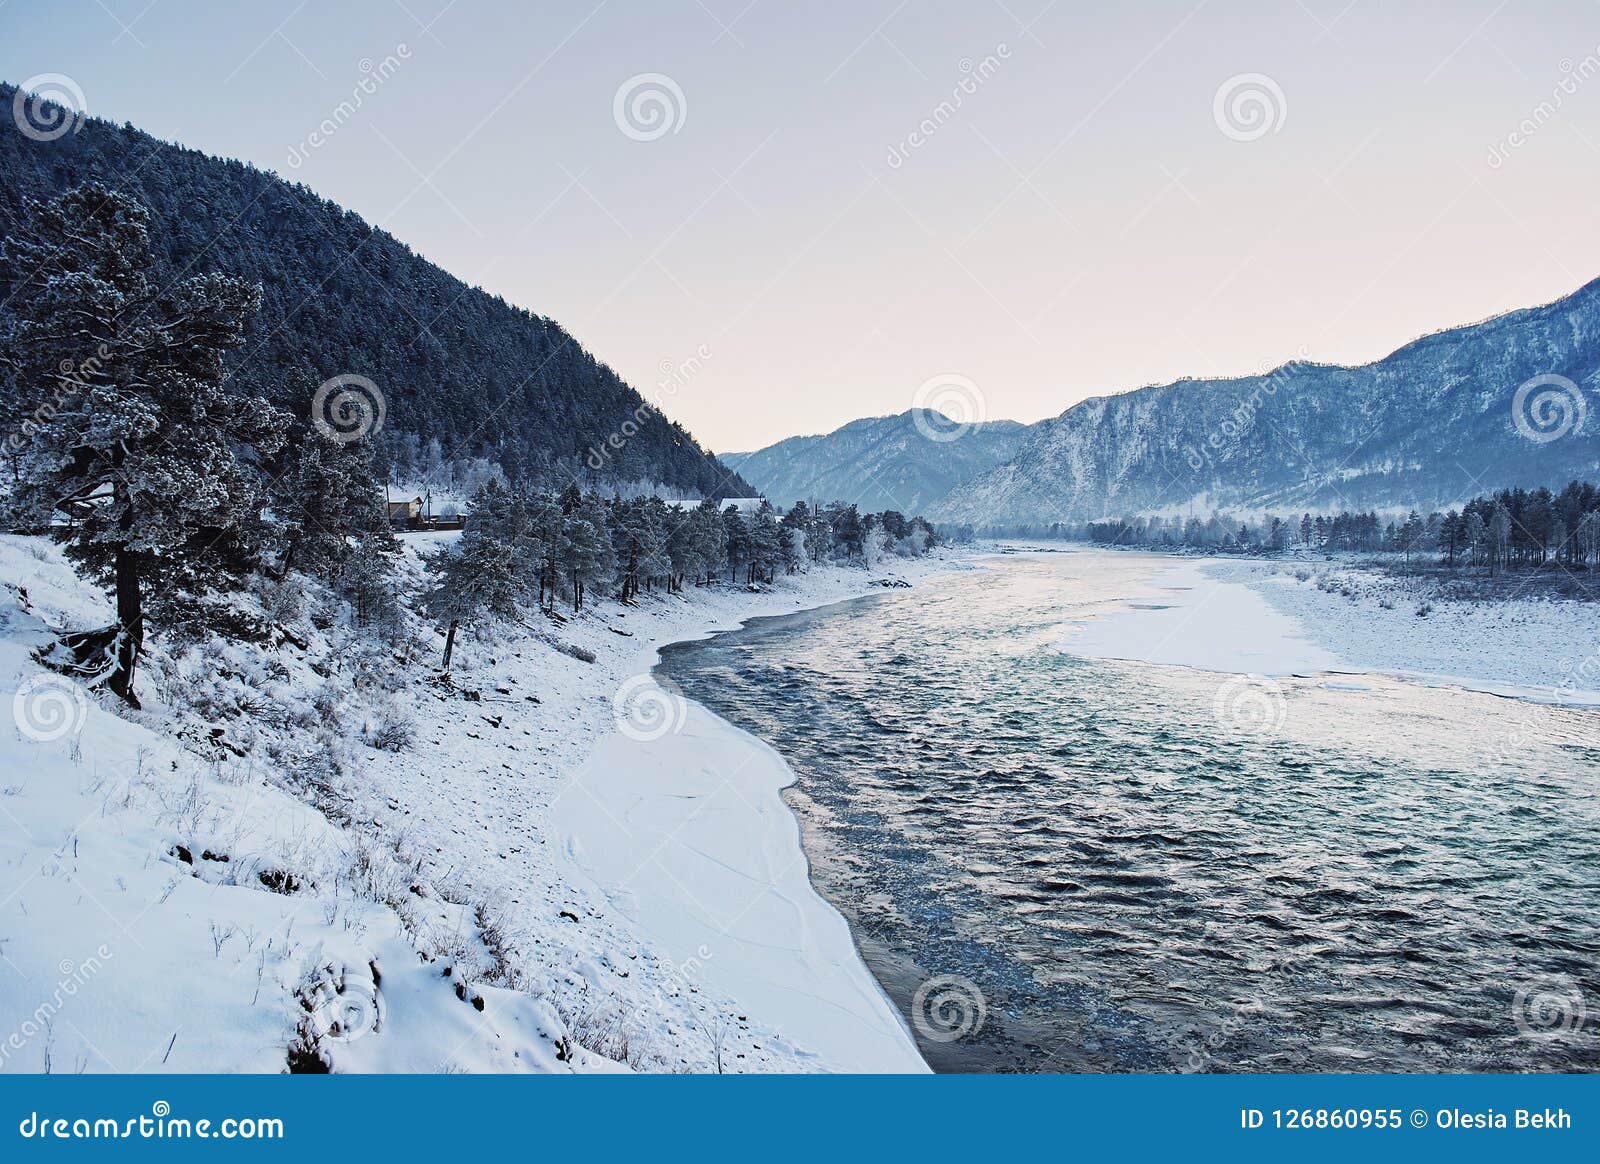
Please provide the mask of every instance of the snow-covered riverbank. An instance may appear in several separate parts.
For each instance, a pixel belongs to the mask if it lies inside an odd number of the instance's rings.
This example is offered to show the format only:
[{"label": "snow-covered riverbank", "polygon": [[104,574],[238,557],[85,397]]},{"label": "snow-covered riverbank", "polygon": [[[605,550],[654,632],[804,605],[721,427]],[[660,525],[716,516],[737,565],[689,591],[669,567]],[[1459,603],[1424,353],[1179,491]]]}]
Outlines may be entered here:
[{"label": "snow-covered riverbank", "polygon": [[1578,601],[1518,598],[1490,601],[1451,601],[1413,592],[1402,579],[1345,564],[1244,559],[1175,559],[1167,556],[1118,553],[1114,560],[1144,563],[1141,591],[1120,608],[1070,628],[1062,648],[1082,656],[1187,666],[1216,672],[1276,676],[1369,671],[1536,701],[1600,706],[1600,605]]},{"label": "snow-covered riverbank", "polygon": [[[542,619],[459,645],[452,684],[431,680],[433,656],[357,662],[323,642],[152,659],[146,711],[133,715],[63,682],[27,658],[53,627],[106,621],[105,603],[44,541],[1,538],[0,694],[13,708],[16,729],[0,740],[0,865],[14,874],[1,899],[0,1042],[16,1034],[0,1070],[281,1071],[288,1049],[310,1037],[336,1070],[920,1070],[921,1062],[897,1015],[858,960],[845,922],[811,891],[795,824],[777,791],[788,775],[776,755],[697,708],[667,706],[684,730],[648,740],[650,669],[659,646],[766,616],[839,601],[964,564],[956,557],[886,561],[874,570],[823,568],[760,588],[691,588],[687,595],[643,594],[635,607],[602,602],[561,623]],[[613,850],[581,806],[616,805],[637,796],[645,830]],[[321,770],[306,746],[337,748],[343,777],[306,785],[302,775]],[[235,698],[260,704],[242,717],[231,711],[209,744],[206,709]],[[703,813],[677,795],[706,780],[720,791]],[[408,541],[411,567],[443,539]],[[669,924],[674,909],[716,929]],[[648,836],[667,841],[658,854],[640,847]]]}]

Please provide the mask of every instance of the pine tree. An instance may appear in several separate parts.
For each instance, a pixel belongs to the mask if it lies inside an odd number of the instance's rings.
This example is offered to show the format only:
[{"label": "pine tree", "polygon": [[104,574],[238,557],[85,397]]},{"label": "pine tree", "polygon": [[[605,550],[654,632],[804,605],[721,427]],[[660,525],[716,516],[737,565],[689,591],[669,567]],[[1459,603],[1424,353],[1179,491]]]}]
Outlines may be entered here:
[{"label": "pine tree", "polygon": [[[424,607],[432,617],[447,625],[443,666],[446,673],[450,668],[459,626],[491,617],[514,621],[520,617],[522,604],[530,594],[529,571],[537,569],[537,559],[530,559],[517,543],[512,515],[518,503],[499,482],[491,482],[475,495],[471,515],[456,548],[435,554],[427,563],[431,583],[423,597]],[[532,522],[524,510],[523,526],[530,529]]]},{"label": "pine tree", "polygon": [[748,563],[750,555],[750,541],[749,528],[737,507],[730,504],[723,512],[722,518],[724,535],[723,547],[731,582],[736,582],[739,569]]},{"label": "pine tree", "polygon": [[135,706],[134,682],[145,631],[147,580],[160,580],[152,602],[191,600],[251,567],[259,550],[252,542],[260,506],[258,459],[280,447],[288,419],[260,398],[232,391],[223,384],[223,352],[241,342],[245,319],[260,303],[259,288],[222,275],[197,275],[161,288],[153,277],[148,210],[134,199],[98,186],[84,186],[44,204],[29,203],[27,230],[6,240],[1,254],[12,292],[0,339],[0,360],[23,408],[38,417],[18,458],[15,504],[66,543],[68,553],[111,588],[118,616],[107,685]]},{"label": "pine tree", "polygon": [[834,540],[849,560],[861,557],[863,551],[865,530],[856,506],[852,504],[842,507],[835,505],[829,507],[828,514]]},{"label": "pine tree", "polygon": [[1472,508],[1466,515],[1464,522],[1463,539],[1472,563],[1476,564],[1479,560],[1482,547],[1485,541],[1486,529],[1482,515],[1477,508]]},{"label": "pine tree", "polygon": [[770,503],[763,501],[750,522],[750,563],[753,574],[751,581],[772,582],[780,560],[778,526]]},{"label": "pine tree", "polygon": [[1491,573],[1497,573],[1507,563],[1511,539],[1511,518],[1506,505],[1496,502],[1488,527],[1488,537]]},{"label": "pine tree", "polygon": [[570,583],[574,611],[581,611],[586,592],[612,574],[615,558],[607,525],[605,505],[597,495],[581,496],[568,509],[568,497],[564,494],[561,502],[566,513],[563,523],[563,558]]},{"label": "pine tree", "polygon": [[357,541],[372,538],[374,546],[399,551],[389,525],[383,496],[377,484],[371,447],[364,441],[339,444],[312,430],[306,430],[294,450],[292,462],[281,469],[272,492],[272,508],[281,525],[284,546],[279,568],[284,575],[293,568],[326,581],[337,580]]},{"label": "pine tree", "polygon": [[805,569],[810,562],[808,544],[812,518],[811,511],[804,500],[800,500],[783,515],[780,524],[781,551],[787,572],[791,574]]},{"label": "pine tree", "polygon": [[1575,539],[1580,557],[1580,564],[1586,566],[1593,564],[1600,564],[1600,510],[1595,510],[1584,514],[1578,522]]}]

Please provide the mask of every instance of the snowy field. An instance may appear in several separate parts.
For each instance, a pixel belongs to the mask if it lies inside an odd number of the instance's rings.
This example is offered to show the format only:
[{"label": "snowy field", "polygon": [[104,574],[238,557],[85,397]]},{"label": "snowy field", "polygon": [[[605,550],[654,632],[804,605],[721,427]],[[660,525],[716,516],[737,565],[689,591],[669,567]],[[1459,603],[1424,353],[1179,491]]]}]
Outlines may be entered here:
[{"label": "snowy field", "polygon": [[1149,563],[1142,594],[1133,595],[1123,609],[1072,628],[1061,643],[1067,651],[1088,657],[1137,660],[1221,672],[1275,676],[1372,672],[1544,702],[1600,706],[1600,604],[1522,597],[1493,602],[1442,599],[1426,584],[1338,562],[1237,559],[1182,559],[1153,555],[1127,555]]},{"label": "snowy field", "polygon": [[[131,713],[40,668],[29,656],[57,627],[102,625],[111,619],[101,594],[80,582],[50,544],[6,536],[0,539],[0,695],[13,709],[14,726],[0,741],[0,1071],[282,1071],[288,1062],[343,1071],[781,1071],[925,1069],[897,1015],[860,962],[845,922],[810,889],[795,822],[777,793],[789,773],[771,750],[655,686],[648,674],[658,645],[777,614],[872,592],[878,582],[962,566],[951,560],[887,561],[877,570],[825,568],[766,587],[644,594],[635,608],[604,602],[560,622],[543,619],[459,644],[452,685],[434,681],[438,642],[416,657],[350,657],[336,630],[307,626],[272,651],[213,642],[170,656],[151,650],[141,686],[146,709]],[[409,570],[452,536],[407,538]]]}]

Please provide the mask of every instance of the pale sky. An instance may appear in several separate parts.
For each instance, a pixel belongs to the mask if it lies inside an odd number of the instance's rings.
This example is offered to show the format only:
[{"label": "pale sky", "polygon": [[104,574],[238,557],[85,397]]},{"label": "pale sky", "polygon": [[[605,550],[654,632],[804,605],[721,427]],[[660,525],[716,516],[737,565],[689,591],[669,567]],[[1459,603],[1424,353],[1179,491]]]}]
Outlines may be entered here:
[{"label": "pale sky", "polygon": [[[1376,358],[1418,334],[1559,297],[1600,273],[1600,6],[1590,0],[1143,2],[845,0],[801,5],[768,0],[539,3],[430,0],[222,5],[173,0],[0,3],[0,78],[64,73],[81,88],[88,112],[279,172],[358,212],[460,277],[556,320],[716,451],[737,451],[909,407],[930,377],[965,377],[989,418],[1040,419],[1086,397],[1183,377],[1255,373],[1294,357],[1346,362]],[[615,117],[617,91],[641,74],[664,75],[672,131]],[[305,143],[366,75],[391,73],[315,148]],[[1268,124],[1229,120],[1226,85],[1262,95]],[[673,391],[660,392],[661,368],[698,363]]]}]

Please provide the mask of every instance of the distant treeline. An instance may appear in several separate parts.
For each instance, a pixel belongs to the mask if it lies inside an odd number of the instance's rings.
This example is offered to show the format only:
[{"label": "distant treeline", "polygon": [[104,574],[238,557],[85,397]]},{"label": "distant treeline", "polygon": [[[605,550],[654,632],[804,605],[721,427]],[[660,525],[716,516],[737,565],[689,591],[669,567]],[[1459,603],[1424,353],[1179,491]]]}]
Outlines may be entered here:
[{"label": "distant treeline", "polygon": [[1547,488],[1502,490],[1476,497],[1459,508],[1422,514],[1414,509],[1403,519],[1382,520],[1375,511],[1240,519],[1221,514],[1199,517],[1141,516],[1072,525],[1056,523],[1037,534],[1105,544],[1161,548],[1190,547],[1222,552],[1272,552],[1295,548],[1367,552],[1399,552],[1409,556],[1435,553],[1448,565],[1468,564],[1490,568],[1539,566],[1554,562],[1578,569],[1600,564],[1600,490],[1594,483],[1573,481],[1558,494]]},{"label": "distant treeline", "polygon": [[510,487],[492,480],[477,493],[459,545],[430,559],[432,582],[424,606],[448,628],[444,666],[448,668],[458,625],[488,618],[515,620],[528,608],[553,610],[559,597],[580,611],[587,599],[604,594],[629,603],[643,590],[680,591],[688,583],[707,586],[726,574],[729,582],[771,583],[780,570],[791,574],[830,560],[874,566],[887,554],[918,557],[939,542],[933,528],[922,519],[891,511],[864,514],[840,502],[814,509],[801,501],[782,514],[765,501],[747,510],[709,500],[688,506],[654,497],[610,500],[569,487],[558,495]]}]

